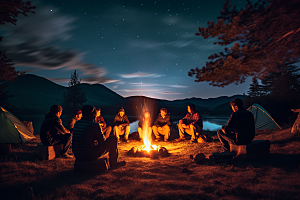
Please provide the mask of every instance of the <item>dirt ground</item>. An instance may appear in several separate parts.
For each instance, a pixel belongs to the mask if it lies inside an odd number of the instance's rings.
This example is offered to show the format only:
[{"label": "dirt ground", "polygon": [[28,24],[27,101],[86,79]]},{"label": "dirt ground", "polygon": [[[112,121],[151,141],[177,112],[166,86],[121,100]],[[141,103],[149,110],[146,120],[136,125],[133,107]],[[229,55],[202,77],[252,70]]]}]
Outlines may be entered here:
[{"label": "dirt ground", "polygon": [[[217,163],[208,159],[198,164],[192,161],[189,156],[200,152],[205,154],[207,158],[211,153],[223,151],[215,135],[213,142],[205,143],[173,142],[159,142],[153,143],[166,147],[171,155],[166,157],[156,159],[136,157],[128,157],[127,152],[131,147],[142,145],[142,142],[134,141],[119,144],[120,155],[119,159],[127,162],[126,166],[102,173],[80,172],[74,171],[74,159],[66,159],[58,158],[48,161],[39,161],[36,157],[36,145],[40,140],[33,141],[27,144],[13,146],[11,154],[0,156],[0,199],[300,199],[300,135],[290,135],[291,129],[256,132],[256,139],[266,139],[271,141],[271,153],[269,158],[256,161],[240,161],[236,160]],[[184,172],[184,168],[189,169]]]}]

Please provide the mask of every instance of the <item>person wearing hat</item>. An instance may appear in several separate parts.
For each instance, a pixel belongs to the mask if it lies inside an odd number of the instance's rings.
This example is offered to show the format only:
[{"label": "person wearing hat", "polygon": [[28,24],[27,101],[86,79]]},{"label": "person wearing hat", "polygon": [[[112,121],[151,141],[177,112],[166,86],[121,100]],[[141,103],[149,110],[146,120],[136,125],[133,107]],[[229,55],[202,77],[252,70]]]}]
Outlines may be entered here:
[{"label": "person wearing hat", "polygon": [[81,110],[77,110],[75,113],[75,116],[70,120],[69,125],[69,129],[72,134],[73,130],[73,129],[76,122],[81,119],[82,115],[82,111]]},{"label": "person wearing hat", "polygon": [[117,168],[118,167],[126,165],[126,161],[118,162],[118,148],[117,139],[115,136],[111,136],[106,139],[102,132],[99,124],[95,122],[96,110],[94,106],[89,105],[85,105],[82,109],[82,119],[76,122],[73,130],[72,149],[76,160],[81,161],[91,161],[95,160],[109,152],[109,165],[111,169]]},{"label": "person wearing hat", "polygon": [[233,99],[230,103],[233,112],[230,117],[229,120],[226,125],[222,127],[222,130],[218,130],[217,133],[219,139],[225,151],[230,151],[230,143],[239,145],[243,145],[250,144],[254,138],[255,134],[255,127],[254,118],[253,114],[245,109],[244,109],[242,100],[238,98],[237,99]]},{"label": "person wearing hat", "polygon": [[164,141],[168,141],[168,139],[170,135],[170,124],[171,126],[170,119],[170,114],[167,113],[167,109],[165,108],[161,108],[158,116],[152,127],[153,132],[156,138],[156,141],[160,141],[160,134],[164,136]]},{"label": "person wearing hat", "polygon": [[100,108],[96,108],[96,113],[95,122],[97,122],[99,124],[102,131],[105,136],[106,140],[110,135],[111,131],[111,126],[107,126],[105,121],[102,115],[101,114],[101,110]]},{"label": "person wearing hat", "polygon": [[118,141],[120,141],[120,135],[124,135],[124,141],[127,142],[128,142],[128,138],[130,130],[129,122],[128,118],[125,114],[125,112],[124,108],[121,108],[116,116],[115,116],[113,124],[114,125],[113,130],[114,135],[117,137]]},{"label": "person wearing hat", "polygon": [[63,110],[61,106],[59,105],[52,105],[50,109],[50,112],[45,115],[45,118],[41,126],[40,131],[40,138],[43,145],[47,146],[51,146],[61,144],[63,145],[63,148],[60,153],[60,156],[64,158],[73,158],[73,156],[69,155],[67,152],[69,149],[71,145],[72,139],[70,131],[65,128],[62,123],[62,121],[60,118]]}]

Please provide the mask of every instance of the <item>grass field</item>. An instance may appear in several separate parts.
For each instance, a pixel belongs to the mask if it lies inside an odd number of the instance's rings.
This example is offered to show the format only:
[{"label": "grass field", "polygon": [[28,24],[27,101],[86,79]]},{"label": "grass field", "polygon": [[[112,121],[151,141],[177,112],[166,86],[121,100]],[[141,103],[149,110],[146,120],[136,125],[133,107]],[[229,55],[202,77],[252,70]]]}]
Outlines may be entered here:
[{"label": "grass field", "polygon": [[[120,160],[124,160],[128,163],[124,167],[102,173],[74,172],[74,159],[65,159],[57,158],[50,161],[40,161],[36,159],[35,151],[38,139],[24,145],[14,146],[10,155],[0,155],[0,199],[300,199],[300,135],[291,135],[291,129],[272,131],[258,131],[255,139],[267,139],[271,141],[271,154],[268,159],[250,162],[234,160],[229,162],[215,163],[207,159],[199,165],[190,159],[189,155],[201,152],[208,156],[213,152],[222,152],[220,144],[215,135],[212,143],[191,144],[187,141],[183,142],[157,142],[169,150],[172,156],[158,159],[131,157],[127,156],[127,151],[133,146],[141,145],[141,142],[134,141],[119,144],[120,154]],[[187,168],[191,173],[183,173],[182,168]]]}]

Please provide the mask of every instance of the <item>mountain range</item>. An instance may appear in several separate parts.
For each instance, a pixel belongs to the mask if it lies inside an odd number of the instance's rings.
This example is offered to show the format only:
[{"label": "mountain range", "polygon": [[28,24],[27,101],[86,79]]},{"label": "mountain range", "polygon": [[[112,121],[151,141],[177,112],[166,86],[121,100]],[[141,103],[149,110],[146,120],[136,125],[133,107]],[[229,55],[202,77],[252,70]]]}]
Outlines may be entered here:
[{"label": "mountain range", "polygon": [[[235,95],[230,97],[224,96],[206,99],[198,98],[190,98],[179,100],[173,100],[173,101],[157,99],[141,96],[123,97],[115,92],[100,84],[88,84],[84,83],[80,86],[86,94],[87,101],[86,104],[93,105],[102,109],[102,113],[109,115],[114,115],[121,106],[126,110],[127,115],[134,115],[138,116],[145,103],[148,108],[154,111],[153,114],[157,114],[160,107],[164,107],[168,109],[168,111],[175,115],[181,115],[186,112],[186,105],[193,103],[199,111],[204,114],[209,114],[213,112],[215,108],[221,109],[230,110],[229,102],[235,98],[239,98],[243,99],[244,95]],[[45,78],[31,74],[27,74],[17,78],[15,82],[8,82],[7,89],[13,97],[9,98],[10,104],[12,105],[22,113],[33,114],[45,114],[53,104],[62,104],[63,100],[63,93],[67,91],[68,88],[57,84]],[[229,114],[227,113],[219,113],[222,114]]]}]

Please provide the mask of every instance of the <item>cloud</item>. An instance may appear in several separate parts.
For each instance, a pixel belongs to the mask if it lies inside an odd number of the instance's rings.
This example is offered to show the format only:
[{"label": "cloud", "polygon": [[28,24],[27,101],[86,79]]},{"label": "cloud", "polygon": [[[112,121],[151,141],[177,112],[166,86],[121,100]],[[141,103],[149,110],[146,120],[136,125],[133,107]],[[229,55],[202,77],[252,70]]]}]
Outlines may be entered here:
[{"label": "cloud", "polygon": [[161,92],[161,94],[165,94],[169,95],[174,94],[181,94],[183,93],[179,93],[168,91],[163,91],[165,92]]},{"label": "cloud", "polygon": [[146,92],[153,91],[157,91],[157,89],[150,89],[141,88],[137,89],[122,89],[117,91],[130,92]]},{"label": "cloud", "polygon": [[169,85],[170,87],[177,88],[187,88],[189,86],[177,85]]},{"label": "cloud", "polygon": [[161,86],[161,84],[157,84],[147,83],[140,82],[138,83],[128,83],[131,85],[143,87],[150,87]]},{"label": "cloud", "polygon": [[[109,83],[118,81],[103,76],[107,73],[104,68],[97,67],[93,64],[84,62],[82,58],[84,54],[74,50],[66,50],[61,48],[58,43],[69,39],[73,36],[69,32],[74,28],[72,24],[76,19],[69,16],[60,14],[57,8],[46,6],[38,6],[36,10],[36,14],[31,14],[27,17],[20,16],[18,19],[17,26],[13,26],[9,24],[3,26],[5,31],[4,39],[0,44],[0,48],[6,50],[7,56],[13,60],[16,66],[26,66],[38,69],[43,69],[52,70],[64,68],[70,70],[78,69],[82,71],[84,75],[92,75],[92,77],[84,78],[81,80],[87,83]],[[68,82],[69,80],[54,78],[53,81],[60,82]]]},{"label": "cloud", "polygon": [[81,79],[81,83],[97,84],[104,84],[117,82],[120,80],[115,80],[105,77],[87,77],[89,78],[85,78]]},{"label": "cloud", "polygon": [[[81,84],[82,83],[95,84],[104,84],[117,82],[120,80],[115,80],[105,77],[86,77],[88,78],[84,78],[80,79]],[[70,80],[71,79],[63,78],[48,78],[50,81],[58,83],[68,83]]]},{"label": "cloud", "polygon": [[150,78],[157,78],[162,76],[164,76],[160,74],[156,74],[146,73],[136,72],[138,73],[124,74],[120,74],[120,77],[125,78],[142,78],[140,77],[147,78],[145,77]]}]

